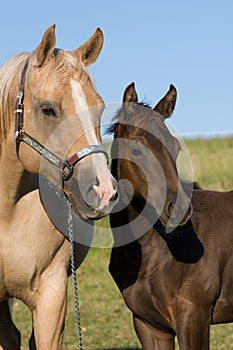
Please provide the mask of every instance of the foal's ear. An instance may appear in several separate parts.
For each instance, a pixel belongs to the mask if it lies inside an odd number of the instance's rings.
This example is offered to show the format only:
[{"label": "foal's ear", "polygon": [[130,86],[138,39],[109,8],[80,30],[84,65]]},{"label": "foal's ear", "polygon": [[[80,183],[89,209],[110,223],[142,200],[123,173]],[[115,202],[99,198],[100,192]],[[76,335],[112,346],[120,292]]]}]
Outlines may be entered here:
[{"label": "foal's ear", "polygon": [[133,81],[130,85],[129,84],[125,90],[123,97],[123,103],[127,103],[131,102],[136,103],[138,102],[138,98],[135,88],[135,84]]},{"label": "foal's ear", "polygon": [[94,34],[82,45],[76,50],[76,54],[81,62],[86,66],[88,66],[94,63],[98,57],[102,48],[104,39],[103,33],[100,28],[97,28]]},{"label": "foal's ear", "polygon": [[177,95],[177,92],[175,86],[171,84],[169,90],[166,94],[157,104],[154,108],[154,110],[160,114],[165,118],[166,118],[170,117],[175,107]]},{"label": "foal's ear", "polygon": [[47,59],[51,57],[54,51],[56,42],[55,29],[55,24],[54,24],[47,29],[44,34],[41,42],[37,48],[35,52],[36,58],[37,60],[36,65],[39,67],[41,67]]}]

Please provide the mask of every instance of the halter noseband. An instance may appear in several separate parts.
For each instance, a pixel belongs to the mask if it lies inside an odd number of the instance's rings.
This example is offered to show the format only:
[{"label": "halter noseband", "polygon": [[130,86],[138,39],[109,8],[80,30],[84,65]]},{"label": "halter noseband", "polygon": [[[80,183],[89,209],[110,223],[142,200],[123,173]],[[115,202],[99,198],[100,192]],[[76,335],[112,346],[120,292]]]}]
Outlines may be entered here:
[{"label": "halter noseband", "polygon": [[23,117],[24,115],[24,106],[23,101],[24,95],[25,79],[29,61],[28,59],[22,71],[20,86],[20,89],[17,95],[14,114],[15,114],[15,141],[18,143],[22,141],[28,145],[36,151],[51,163],[60,169],[61,173],[62,179],[66,181],[66,180],[70,179],[73,173],[73,168],[80,160],[89,155],[95,153],[103,153],[108,160],[108,155],[102,145],[91,145],[82,149],[74,154],[69,158],[65,160],[57,156],[42,145],[32,137],[25,132],[24,129]]}]

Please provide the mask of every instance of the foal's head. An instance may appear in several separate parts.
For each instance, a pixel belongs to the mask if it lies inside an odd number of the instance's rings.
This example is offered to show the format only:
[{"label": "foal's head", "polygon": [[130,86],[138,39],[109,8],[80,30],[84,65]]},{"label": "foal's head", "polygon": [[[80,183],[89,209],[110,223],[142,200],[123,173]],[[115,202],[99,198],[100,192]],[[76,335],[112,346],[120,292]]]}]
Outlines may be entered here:
[{"label": "foal's head", "polygon": [[[122,108],[118,112],[114,119],[116,122],[111,129],[114,133],[114,141],[116,144],[112,149],[117,148],[117,152],[112,156],[117,158],[117,170],[114,175],[121,179],[127,179],[132,184],[131,188],[125,185],[125,192],[129,191],[134,198],[142,200],[155,210],[163,225],[171,227],[175,227],[178,225],[184,225],[190,217],[191,213],[191,204],[180,183],[176,165],[176,160],[181,148],[179,141],[172,135],[165,124],[165,118],[169,118],[175,107],[177,93],[175,87],[171,84],[169,90],[153,109],[147,105],[138,103],[138,99],[133,82],[125,89]],[[114,160],[113,167],[116,163]]]}]

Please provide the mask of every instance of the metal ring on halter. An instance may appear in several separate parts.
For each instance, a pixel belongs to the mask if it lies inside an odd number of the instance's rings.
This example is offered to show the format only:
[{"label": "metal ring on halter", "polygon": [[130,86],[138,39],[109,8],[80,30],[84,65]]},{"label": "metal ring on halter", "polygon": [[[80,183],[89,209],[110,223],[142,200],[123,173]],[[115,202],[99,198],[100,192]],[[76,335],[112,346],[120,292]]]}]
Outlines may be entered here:
[{"label": "metal ring on halter", "polygon": [[73,172],[73,165],[69,166],[71,165],[68,165],[66,161],[63,161],[63,168],[61,170],[61,174],[64,181],[65,181],[69,180],[72,176]]}]

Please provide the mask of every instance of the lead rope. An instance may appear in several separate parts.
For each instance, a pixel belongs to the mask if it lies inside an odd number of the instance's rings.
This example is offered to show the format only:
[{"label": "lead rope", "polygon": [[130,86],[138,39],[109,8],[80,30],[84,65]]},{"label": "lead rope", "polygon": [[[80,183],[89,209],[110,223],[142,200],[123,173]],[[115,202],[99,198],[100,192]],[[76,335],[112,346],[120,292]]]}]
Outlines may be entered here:
[{"label": "lead rope", "polygon": [[74,305],[74,315],[76,328],[78,343],[79,350],[83,350],[82,341],[81,329],[80,316],[79,304],[78,289],[77,279],[75,267],[74,250],[73,228],[73,222],[71,204],[69,200],[68,202],[68,230],[70,245],[71,266],[72,282],[73,301]]}]

